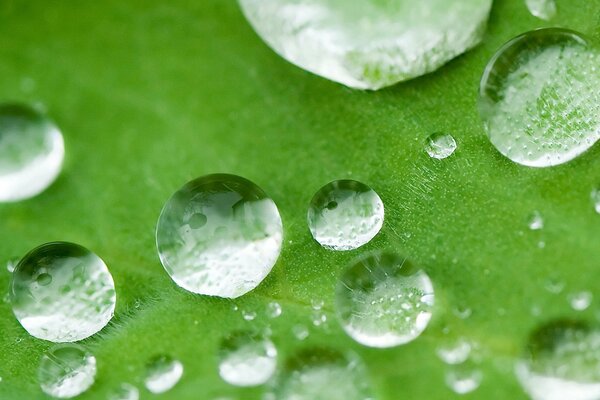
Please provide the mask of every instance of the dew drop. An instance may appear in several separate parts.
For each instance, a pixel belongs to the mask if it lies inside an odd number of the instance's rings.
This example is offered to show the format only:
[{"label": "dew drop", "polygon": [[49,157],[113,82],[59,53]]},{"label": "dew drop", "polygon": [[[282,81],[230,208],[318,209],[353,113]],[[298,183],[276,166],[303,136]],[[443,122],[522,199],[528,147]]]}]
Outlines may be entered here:
[{"label": "dew drop", "polygon": [[314,326],[317,327],[324,325],[327,321],[327,315],[320,311],[314,311],[312,315],[312,321]]},{"label": "dew drop", "polygon": [[12,274],[14,271],[14,270],[20,259],[16,258],[14,258],[7,261],[7,265],[6,267],[8,272]]},{"label": "dew drop", "polygon": [[400,0],[382,1],[374,0],[351,2],[343,0],[240,0],[240,4],[246,17],[259,35],[274,51],[295,65],[331,80],[359,89],[377,89],[433,71],[479,43],[483,35],[491,6],[491,0],[424,0],[409,2]]},{"label": "dew drop", "polygon": [[564,282],[555,277],[551,277],[546,280],[545,285],[545,289],[549,292],[553,294],[558,294],[562,292],[564,290],[565,284]]},{"label": "dew drop", "polygon": [[238,176],[223,174],[213,174],[191,181],[173,195],[164,206],[158,222],[156,234],[158,252],[164,268],[177,285],[194,293],[231,298],[239,297],[258,286],[271,270],[281,251],[283,236],[282,222],[275,203],[255,184]]},{"label": "dew drop", "polygon": [[337,284],[336,293],[336,310],[343,328],[349,336],[361,344],[372,347],[391,347],[407,343],[417,338],[427,326],[431,318],[434,299],[434,292],[432,284],[427,274],[416,267],[409,261],[393,253],[378,252],[359,259],[348,267]]},{"label": "dew drop", "polygon": [[453,154],[457,147],[456,141],[452,135],[445,133],[441,132],[437,132],[432,134],[426,139],[425,146],[425,150],[430,157],[438,159],[444,159],[448,157]]},{"label": "dew drop", "polygon": [[[359,182],[351,180],[338,180],[330,183],[321,188],[314,196],[310,204],[307,217],[310,230],[314,239],[324,247],[331,250],[351,250],[362,246],[375,237],[382,227],[384,218],[384,206],[379,196],[369,187]],[[328,207],[333,200],[338,205],[332,209]]]},{"label": "dew drop", "polygon": [[535,211],[529,216],[528,221],[528,226],[530,230],[539,230],[543,229],[544,225],[544,221],[542,216],[540,212],[536,211]]},{"label": "dew drop", "polygon": [[64,157],[64,143],[62,134],[54,124],[43,114],[25,105],[9,104],[0,105],[0,202],[14,202],[34,197],[43,191],[53,183],[60,173]]},{"label": "dew drop", "polygon": [[256,318],[257,314],[256,312],[252,311],[248,311],[244,310],[243,312],[242,310],[242,316],[244,320],[248,321],[252,321]]},{"label": "dew drop", "polygon": [[453,314],[457,317],[464,320],[468,319],[472,314],[472,309],[468,307],[463,306],[459,306],[452,309]]},{"label": "dew drop", "polygon": [[546,167],[561,164],[571,160],[590,148],[600,137],[600,119],[598,115],[600,100],[600,76],[595,70],[600,60],[600,53],[587,43],[586,39],[576,32],[555,28],[528,32],[510,41],[500,49],[487,66],[481,82],[479,106],[480,114],[490,140],[500,153],[517,163],[533,167]]},{"label": "dew drop", "polygon": [[594,209],[596,212],[596,213],[600,214],[600,188],[595,188],[597,189],[593,189],[591,193],[591,198],[593,205]]},{"label": "dew drop", "polygon": [[445,363],[450,365],[454,365],[464,363],[468,359],[471,352],[472,347],[470,342],[463,338],[460,338],[454,341],[443,345],[437,348],[436,353],[441,360]]},{"label": "dew drop", "polygon": [[312,299],[311,300],[311,306],[314,311],[318,311],[322,309],[324,305],[324,301],[321,299],[314,298]]},{"label": "dew drop", "polygon": [[146,377],[144,382],[147,389],[152,393],[157,394],[166,392],[173,388],[179,381],[183,374],[183,365],[179,361],[165,355],[155,357],[147,363],[147,368]]},{"label": "dew drop", "polygon": [[556,6],[555,0],[525,0],[526,5],[531,14],[536,17],[545,20],[550,20],[555,16],[557,11]]},{"label": "dew drop", "polygon": [[[54,242],[39,246],[28,253],[19,263],[14,270],[11,281],[11,299],[13,312],[23,327],[34,337],[55,342],[69,342],[82,340],[96,333],[108,324],[114,313],[116,298],[114,282],[106,265],[99,257],[87,249],[76,244],[63,242]],[[69,291],[62,290],[65,286],[70,287]]]},{"label": "dew drop", "polygon": [[110,395],[108,400],[138,400],[140,396],[139,395],[139,390],[134,386],[130,384],[126,383],[122,383],[118,388],[113,390]]},{"label": "dew drop", "polygon": [[307,327],[303,325],[296,325],[292,328],[292,332],[296,339],[302,341],[309,337],[309,331]]},{"label": "dew drop", "polygon": [[342,354],[334,350],[320,348],[316,349],[306,349],[296,355],[285,363],[275,383],[275,398],[282,400],[365,400],[373,398],[371,385],[368,379],[368,374],[361,360],[354,354]]},{"label": "dew drop", "polygon": [[283,311],[281,305],[277,302],[269,302],[267,306],[267,316],[272,319],[277,318],[281,315]]},{"label": "dew drop", "polygon": [[38,378],[41,389],[47,394],[56,398],[69,398],[74,397],[84,392],[90,388],[94,382],[96,373],[96,359],[81,346],[73,344],[63,344],[54,346],[44,354],[40,362],[38,370]]},{"label": "dew drop", "polygon": [[517,363],[515,368],[515,372],[519,381],[523,388],[533,400],[592,400],[600,398],[600,331],[591,328],[581,322],[575,321],[559,320],[547,324],[534,331],[529,340],[525,353]]},{"label": "dew drop", "polygon": [[457,394],[465,394],[470,393],[478,389],[481,383],[483,376],[482,372],[470,365],[454,365],[446,372],[445,381],[448,387]]},{"label": "dew drop", "polygon": [[580,292],[571,294],[569,297],[569,302],[573,310],[578,311],[582,311],[587,309],[590,305],[592,301],[593,297],[592,293],[588,291],[582,291]]},{"label": "dew drop", "polygon": [[222,379],[232,385],[245,387],[261,385],[268,381],[275,372],[277,361],[277,351],[274,345],[270,340],[250,332],[237,332],[228,336],[221,342],[221,346],[219,354],[219,373]]}]

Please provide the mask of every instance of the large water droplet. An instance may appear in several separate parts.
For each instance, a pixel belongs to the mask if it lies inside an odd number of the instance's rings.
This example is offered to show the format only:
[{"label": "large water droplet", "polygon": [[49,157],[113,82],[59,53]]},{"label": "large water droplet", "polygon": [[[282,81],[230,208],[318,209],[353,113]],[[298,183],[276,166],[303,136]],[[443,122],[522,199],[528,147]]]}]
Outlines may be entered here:
[{"label": "large water droplet", "polygon": [[275,346],[270,340],[255,334],[248,332],[236,332],[227,337],[222,341],[220,351],[219,373],[222,379],[233,385],[240,386],[254,386],[263,384],[269,380],[275,371],[277,360],[277,352]]},{"label": "large water droplet", "polygon": [[438,132],[431,135],[426,139],[425,146],[425,150],[430,157],[438,159],[444,159],[448,157],[453,154],[457,147],[456,141],[452,135],[442,132]]},{"label": "large water droplet", "polygon": [[377,89],[433,71],[478,43],[481,39],[491,6],[491,0],[424,0],[408,2],[403,0],[381,0],[358,1],[336,0],[239,0],[244,13],[257,32],[270,47],[287,60],[311,72],[354,88]]},{"label": "large water droplet", "polygon": [[62,134],[54,124],[42,114],[27,106],[12,104],[0,105],[0,202],[11,202],[30,198],[40,193],[53,183],[60,173],[64,157],[64,144]]},{"label": "large water droplet", "polygon": [[367,372],[360,359],[353,354],[344,355],[335,351],[327,349],[309,349],[303,351],[287,361],[278,377],[275,387],[276,399],[281,400],[366,400],[372,398],[372,391]]},{"label": "large water droplet", "polygon": [[562,29],[553,28],[533,31],[517,37],[502,47],[488,64],[481,82],[479,108],[488,135],[493,145],[504,155],[516,163],[534,167],[547,167],[563,163],[573,159],[591,147],[600,137],[600,119],[598,115],[600,107],[600,75],[597,70],[600,59],[600,52],[594,48],[578,33]]},{"label": "large water droplet", "polygon": [[109,397],[109,400],[139,400],[139,391],[136,387],[132,385],[127,383],[122,383],[117,389],[113,390]]},{"label": "large water droplet", "polygon": [[41,360],[38,371],[38,378],[41,389],[47,394],[53,397],[60,398],[70,398],[78,395],[84,392],[90,388],[94,382],[96,373],[96,359],[81,346],[73,344],[67,344],[63,345],[58,345],[53,347],[45,353]]},{"label": "large water droplet", "polygon": [[171,197],[164,207],[159,219],[156,234],[158,251],[162,264],[172,279],[181,287],[195,293],[231,298],[239,297],[258,286],[271,270],[281,251],[283,232],[281,219],[275,203],[255,184],[238,176],[223,174],[214,174],[199,178],[188,183]]},{"label": "large water droplet", "polygon": [[183,365],[179,361],[167,356],[158,356],[149,361],[147,365],[147,370],[146,377],[144,382],[147,389],[152,393],[157,394],[167,392],[177,384],[183,374]]},{"label": "large water droplet", "polygon": [[318,242],[324,247],[333,250],[348,250],[355,249],[369,242],[381,229],[384,218],[384,205],[376,192],[366,185],[352,180],[338,180],[325,185],[316,193],[311,201],[308,212],[308,224],[313,237]]},{"label": "large water droplet", "polygon": [[63,242],[55,242],[39,246],[23,257],[13,272],[11,282],[11,300],[14,314],[22,325],[31,335],[41,339],[57,342],[69,342],[81,340],[94,334],[103,328],[112,318],[116,302],[115,286],[111,275],[106,265],[98,256],[87,249],[76,244]]},{"label": "large water droplet", "polygon": [[525,0],[526,5],[531,14],[534,16],[544,20],[550,20],[555,16],[557,11],[556,6],[555,0]]},{"label": "large water droplet", "polygon": [[373,347],[391,347],[407,343],[418,337],[427,326],[431,318],[434,299],[434,290],[428,275],[404,258],[392,253],[380,252],[364,257],[355,262],[345,271],[337,285],[336,294],[336,305],[338,316],[345,331],[359,343]]},{"label": "large water droplet", "polygon": [[600,331],[591,328],[583,323],[574,321],[556,321],[543,326],[534,332],[530,338],[525,354],[516,366],[516,373],[519,381],[527,393],[535,400],[595,400],[600,398]]}]

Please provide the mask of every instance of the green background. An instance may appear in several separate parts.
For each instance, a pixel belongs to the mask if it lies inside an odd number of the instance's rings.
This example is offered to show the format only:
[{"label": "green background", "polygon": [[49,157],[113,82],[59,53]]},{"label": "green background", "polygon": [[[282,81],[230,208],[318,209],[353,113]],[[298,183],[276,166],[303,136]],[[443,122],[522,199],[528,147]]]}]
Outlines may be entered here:
[{"label": "green background", "polygon": [[[569,308],[568,295],[585,289],[598,294],[600,216],[594,213],[589,192],[600,182],[598,145],[569,164],[547,169],[522,168],[499,155],[484,135],[476,109],[478,82],[484,67],[497,48],[517,34],[542,26],[562,26],[593,35],[600,20],[600,3],[586,0],[558,0],[558,15],[550,24],[530,16],[522,0],[496,1],[483,44],[434,73],[375,93],[351,90],[307,73],[278,57],[254,34],[233,0],[4,1],[0,3],[0,99],[42,103],[65,134],[67,156],[64,171],[56,183],[39,197],[21,203],[0,205],[0,261],[5,261],[47,241],[62,240],[77,242],[98,253],[107,262],[116,282],[118,301],[116,315],[108,327],[83,343],[95,353],[99,367],[96,383],[81,399],[102,399],[123,381],[139,386],[145,399],[153,397],[142,386],[145,361],[156,354],[167,353],[181,360],[186,368],[181,382],[162,398],[205,399],[226,396],[248,399],[259,397],[262,389],[235,389],[218,378],[216,352],[220,338],[232,329],[271,327],[282,360],[302,348],[319,345],[356,351],[366,362],[379,399],[448,399],[456,397],[444,384],[445,365],[434,355],[436,347],[459,335],[479,343],[483,380],[480,389],[463,398],[498,399],[525,399],[513,375],[513,364],[535,326],[566,315],[594,323],[599,308],[596,299],[588,310],[578,313]],[[193,295],[177,288],[160,265],[154,245],[154,227],[162,205],[173,192],[190,179],[213,172],[237,173],[257,183],[277,202],[286,229],[283,253],[271,274],[256,290],[235,301]],[[337,277],[348,262],[368,250],[395,248],[425,269],[435,284],[436,306],[432,322],[420,338],[405,346],[384,350],[361,347],[344,334],[335,320],[332,297]],[[386,204],[386,221],[380,234],[363,249],[340,253],[326,251],[312,240],[305,222],[307,205],[315,191],[330,180],[352,178],[373,186]],[[45,399],[36,382],[38,359],[51,344],[30,337],[13,317],[9,304],[0,301],[0,399]],[[459,144],[456,153],[446,160],[433,160],[423,152],[423,142],[432,131],[450,131]],[[312,298],[323,298],[329,319],[328,329],[312,328],[310,303]],[[528,231],[527,216],[536,209],[543,213],[545,224],[543,231]],[[283,316],[269,321],[264,306],[273,299],[282,304]],[[304,342],[297,341],[290,331],[296,323],[311,326],[311,334]],[[556,296],[544,288],[549,277],[565,282],[565,290]],[[242,318],[241,310],[256,311],[259,317],[249,323]],[[473,315],[463,320],[454,312],[469,307]],[[0,287],[7,288],[10,274],[0,271]]]}]

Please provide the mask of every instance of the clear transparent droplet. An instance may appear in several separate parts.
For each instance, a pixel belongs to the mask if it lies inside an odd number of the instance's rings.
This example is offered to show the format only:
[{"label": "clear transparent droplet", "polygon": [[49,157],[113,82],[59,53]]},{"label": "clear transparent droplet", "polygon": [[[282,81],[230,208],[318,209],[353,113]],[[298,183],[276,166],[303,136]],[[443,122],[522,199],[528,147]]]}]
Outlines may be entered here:
[{"label": "clear transparent droplet", "polygon": [[303,350],[285,363],[275,383],[274,392],[277,400],[365,400],[373,398],[371,386],[366,369],[360,359],[354,354],[345,355],[333,350],[321,348]]},{"label": "clear transparent droplet", "polygon": [[600,188],[597,188],[593,189],[590,196],[592,201],[593,206],[596,213],[600,214]]},{"label": "clear transparent droplet", "polygon": [[456,141],[452,135],[442,132],[437,132],[432,134],[426,139],[425,146],[425,150],[430,157],[438,159],[444,159],[448,157],[453,154],[457,147]]},{"label": "clear transparent droplet", "polygon": [[561,164],[573,159],[591,147],[600,137],[600,119],[598,115],[600,108],[600,75],[597,70],[600,60],[600,51],[588,43],[581,34],[563,29],[551,28],[528,32],[510,41],[499,50],[487,66],[481,82],[479,108],[489,138],[498,151],[516,163],[533,167],[546,167]]},{"label": "clear transparent droplet", "polygon": [[436,353],[441,360],[445,363],[450,365],[454,365],[464,363],[468,359],[472,349],[471,343],[467,340],[463,338],[459,338],[447,343],[445,343],[437,348]]},{"label": "clear transparent droplet", "polygon": [[281,306],[278,302],[269,302],[267,306],[267,316],[272,319],[277,318],[282,314],[283,310]]},{"label": "clear transparent droplet", "polygon": [[94,382],[96,373],[96,358],[88,352],[81,346],[74,344],[55,345],[43,355],[38,368],[38,379],[41,389],[47,394],[56,398],[69,398],[77,396],[90,388]]},{"label": "clear transparent droplet", "polygon": [[327,322],[327,315],[321,311],[317,310],[314,310],[312,314],[312,322],[315,327],[319,327],[325,325]]},{"label": "clear transparent droplet", "polygon": [[534,331],[530,337],[526,350],[522,358],[517,362],[515,371],[520,384],[533,400],[595,400],[600,398],[600,331],[591,328],[582,322],[565,320],[559,320],[547,324]]},{"label": "clear transparent droplet", "polygon": [[322,309],[324,305],[324,301],[322,299],[314,298],[312,299],[311,300],[311,307],[314,311],[318,311]]},{"label": "clear transparent droplet", "polygon": [[14,258],[9,260],[8,259],[6,267],[8,272],[12,274],[13,273],[16,266],[20,260],[19,258]]},{"label": "clear transparent droplet", "polygon": [[36,247],[20,260],[12,275],[10,292],[13,312],[23,327],[34,337],[55,342],[71,342],[81,340],[95,334],[108,324],[114,313],[116,296],[113,279],[106,265],[96,254],[77,244],[62,242],[53,242]]},{"label": "clear transparent droplet", "polygon": [[296,325],[292,327],[292,332],[294,336],[298,340],[302,341],[306,339],[309,335],[310,333],[307,327],[303,325]]},{"label": "clear transparent droplet", "polygon": [[155,394],[163,393],[168,391],[174,387],[179,381],[183,374],[183,364],[169,356],[162,355],[155,357],[148,362],[147,367],[145,382],[146,389]]},{"label": "clear transparent droplet", "polygon": [[0,105],[0,202],[12,202],[27,199],[37,195],[43,191],[53,183],[60,173],[64,157],[64,143],[62,134],[58,129],[46,116],[30,107],[24,105],[10,104]]},{"label": "clear transparent droplet", "polygon": [[465,394],[470,393],[478,389],[484,376],[481,371],[472,365],[455,365],[450,367],[446,373],[445,378],[446,385],[453,391],[458,394]]},{"label": "clear transparent droplet", "polygon": [[282,222],[275,203],[255,184],[238,176],[223,174],[206,175],[192,181],[176,192],[165,205],[159,219],[156,234],[158,251],[162,263],[168,274],[180,287],[195,293],[231,298],[239,297],[258,286],[271,270],[281,251],[283,236]]},{"label": "clear transparent droplet", "polygon": [[426,273],[415,266],[408,260],[393,253],[379,252],[361,258],[350,265],[339,280],[336,291],[336,310],[340,321],[347,334],[361,344],[372,347],[391,347],[407,343],[417,338],[427,326],[431,318],[434,301],[434,291],[431,281]]},{"label": "clear transparent droplet", "polygon": [[530,230],[539,230],[543,229],[544,225],[544,221],[542,216],[540,212],[539,211],[535,211],[529,216],[528,221],[528,226]]},{"label": "clear transparent droplet", "polygon": [[491,6],[491,0],[424,0],[409,2],[402,0],[377,0],[359,1],[335,0],[239,0],[247,19],[266,43],[285,59],[311,72],[351,87],[362,89],[377,89],[433,71],[477,44],[482,38]]},{"label": "clear transparent droplet", "polygon": [[244,310],[243,312],[242,310],[242,316],[244,320],[248,321],[252,321],[256,318],[257,314],[257,312]]},{"label": "clear transparent droplet", "polygon": [[546,279],[545,285],[545,289],[549,292],[553,294],[557,294],[561,293],[564,289],[565,285],[564,281],[561,280],[556,277],[548,277],[550,278]]},{"label": "clear transparent droplet", "polygon": [[310,204],[307,218],[312,237],[325,248],[333,250],[351,250],[362,246],[372,240],[381,229],[384,219],[384,205],[377,193],[368,186],[354,180],[338,180],[330,183],[321,188],[314,196]]},{"label": "clear transparent droplet", "polygon": [[222,341],[219,356],[219,373],[222,379],[232,385],[245,387],[250,386],[255,386],[263,384],[271,378],[275,371],[277,363],[277,351],[273,343],[265,337],[249,332],[237,332],[228,336]]},{"label": "clear transparent droplet", "polygon": [[545,20],[549,20],[553,18],[556,14],[557,10],[555,0],[525,0],[526,5],[531,14],[536,17]]},{"label": "clear transparent droplet", "polygon": [[139,391],[136,387],[132,385],[127,383],[123,383],[117,388],[112,391],[109,397],[109,400],[138,400],[140,396],[139,395]]},{"label": "clear transparent droplet", "polygon": [[453,314],[457,317],[464,320],[469,318],[472,314],[472,310],[470,307],[462,306],[457,306],[452,309]]},{"label": "clear transparent droplet", "polygon": [[588,291],[583,291],[574,293],[569,296],[569,302],[573,310],[578,311],[582,311],[587,309],[591,304],[593,297],[592,293]]}]

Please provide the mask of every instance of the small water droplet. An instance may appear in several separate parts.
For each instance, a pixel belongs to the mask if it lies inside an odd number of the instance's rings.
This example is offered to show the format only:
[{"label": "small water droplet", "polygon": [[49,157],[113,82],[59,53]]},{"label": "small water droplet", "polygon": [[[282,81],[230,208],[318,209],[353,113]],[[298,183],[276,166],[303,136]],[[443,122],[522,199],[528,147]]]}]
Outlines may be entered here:
[{"label": "small water droplet", "polygon": [[448,157],[453,154],[457,147],[456,141],[452,135],[445,133],[441,132],[437,132],[432,134],[426,139],[425,146],[425,150],[430,157],[437,159],[444,159]]},{"label": "small water droplet", "polygon": [[220,350],[219,373],[222,379],[232,385],[245,387],[248,386],[255,386],[263,384],[269,380],[275,371],[277,360],[277,352],[275,346],[270,340],[255,334],[248,332],[236,332],[223,339]]},{"label": "small water droplet", "polygon": [[314,326],[317,327],[324,325],[327,321],[327,315],[320,311],[314,311],[312,315],[312,321]]},{"label": "small water droplet", "polygon": [[281,305],[277,302],[269,302],[267,306],[267,316],[272,319],[277,318],[282,315],[282,309]]},{"label": "small water droplet", "polygon": [[528,226],[530,230],[539,230],[543,229],[544,225],[544,221],[542,216],[540,212],[539,211],[535,211],[529,216],[528,221]]},{"label": "small water droplet", "polygon": [[471,352],[472,347],[470,342],[463,338],[460,338],[441,346],[437,348],[436,353],[438,356],[444,363],[452,365],[464,363],[468,359]]},{"label": "small water droplet", "polygon": [[590,196],[593,204],[594,209],[596,212],[596,213],[600,214],[600,188],[595,188],[597,189],[593,189]]},{"label": "small water droplet", "polygon": [[468,307],[464,306],[457,306],[452,309],[453,314],[457,317],[464,320],[469,318],[472,314],[472,309]]},{"label": "small water droplet", "polygon": [[276,205],[256,184],[238,176],[223,174],[213,174],[191,181],[175,193],[166,203],[159,218],[156,234],[158,252],[164,268],[177,285],[194,293],[231,298],[239,297],[258,286],[271,270],[280,254],[283,238],[282,222]]},{"label": "small water droplet", "polygon": [[555,16],[557,11],[556,6],[555,0],[525,0],[526,5],[531,14],[536,17],[545,20],[550,20]]},{"label": "small water droplet", "polygon": [[251,321],[255,319],[257,315],[257,313],[253,311],[249,311],[243,310],[242,313],[243,319],[247,321]]},{"label": "small water droplet", "polygon": [[324,301],[321,299],[314,298],[312,299],[311,300],[311,306],[313,310],[317,311],[322,309],[324,305]]},{"label": "small water droplet", "polygon": [[569,295],[569,302],[573,310],[578,311],[582,311],[587,309],[590,305],[592,301],[593,297],[592,293],[588,291],[583,291]]},{"label": "small water droplet", "polygon": [[292,328],[292,332],[296,339],[302,341],[309,337],[309,331],[307,327],[303,325],[296,325]]},{"label": "small water droplet", "polygon": [[134,386],[130,384],[126,383],[122,383],[118,388],[112,391],[109,397],[110,400],[138,400],[140,396],[139,395],[139,390]]},{"label": "small water droplet", "polygon": [[562,292],[564,290],[565,284],[564,282],[555,277],[549,277],[545,283],[545,287],[547,291],[553,294],[558,294]]},{"label": "small water droplet", "polygon": [[[115,286],[111,275],[107,267],[99,257],[84,247],[75,244],[63,242],[54,242],[37,247],[27,254],[19,263],[13,272],[11,281],[12,305],[14,313],[23,327],[34,337],[55,342],[69,342],[82,340],[101,330],[113,317],[116,301]],[[72,288],[65,292],[64,287]]]},{"label": "small water droplet", "polygon": [[377,252],[360,258],[348,267],[337,284],[336,295],[336,310],[342,326],[348,335],[361,344],[373,347],[391,347],[407,343],[417,338],[427,326],[431,318],[434,299],[434,293],[431,281],[426,273],[404,258],[393,253]]},{"label": "small water droplet", "polygon": [[158,356],[149,361],[147,365],[146,377],[144,382],[147,389],[152,393],[157,394],[167,392],[177,384],[183,374],[183,365],[179,361],[167,356]]},{"label": "small water droplet", "polygon": [[[307,217],[310,230],[314,239],[325,248],[332,250],[351,250],[362,246],[372,240],[381,229],[384,219],[384,205],[376,192],[366,185],[352,180],[338,180],[330,183],[321,188],[314,196],[310,204]],[[327,206],[332,202],[336,202],[336,207],[331,209]]]},{"label": "small water droplet", "polygon": [[56,126],[43,114],[28,106],[15,104],[2,104],[0,108],[0,202],[15,202],[36,196],[52,184],[58,176],[61,170],[64,157],[64,147],[63,136]]},{"label": "small water droplet", "polygon": [[56,398],[70,398],[78,395],[84,392],[90,388],[94,382],[96,373],[96,359],[81,346],[73,344],[56,345],[48,350],[43,356],[40,362],[38,370],[38,378],[41,389],[47,394]]},{"label": "small water droplet", "polygon": [[465,394],[470,393],[478,389],[481,383],[483,376],[482,372],[478,369],[470,365],[454,365],[446,372],[445,381],[448,387],[457,394]]},{"label": "small water droplet", "polygon": [[9,273],[13,273],[16,266],[19,263],[20,259],[15,257],[16,258],[11,258],[11,259],[7,261],[7,270]]}]

